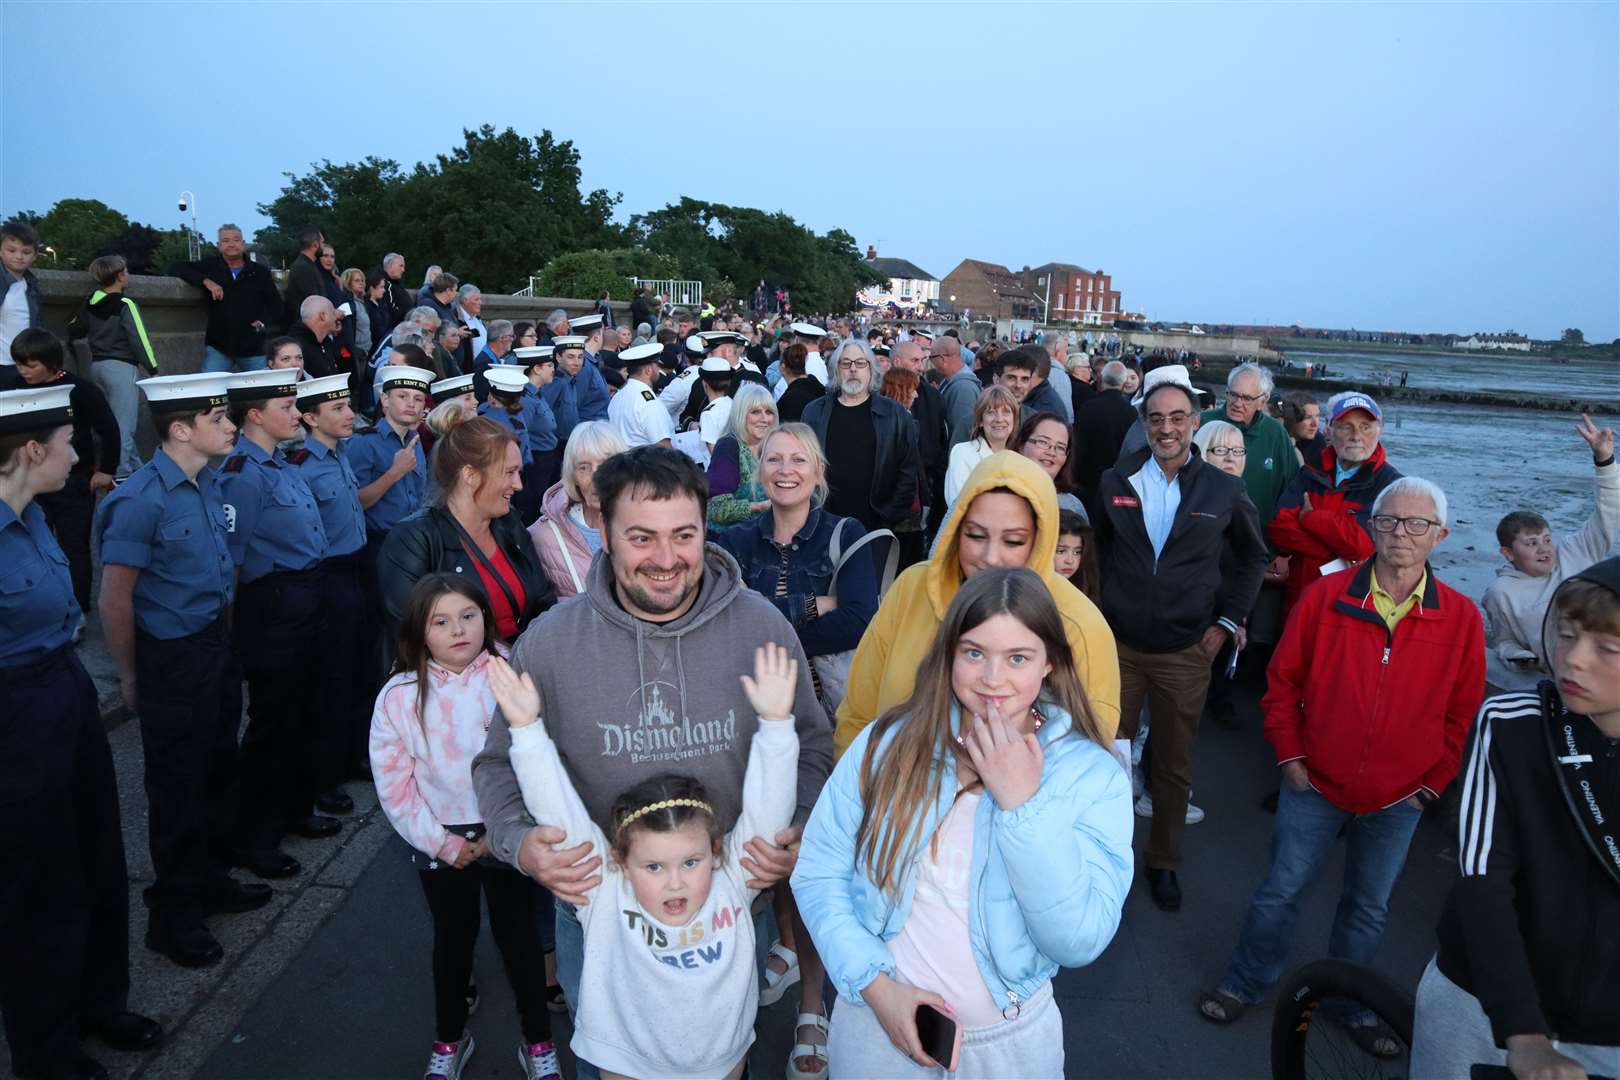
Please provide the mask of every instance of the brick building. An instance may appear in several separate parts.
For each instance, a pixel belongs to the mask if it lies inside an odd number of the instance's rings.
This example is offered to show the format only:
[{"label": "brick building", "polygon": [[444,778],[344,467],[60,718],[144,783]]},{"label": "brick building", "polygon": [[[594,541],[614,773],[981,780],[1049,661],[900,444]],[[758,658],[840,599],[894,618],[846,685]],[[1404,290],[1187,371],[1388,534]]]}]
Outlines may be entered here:
[{"label": "brick building", "polygon": [[1071,321],[1093,325],[1113,323],[1122,313],[1121,293],[1112,288],[1111,276],[1101,269],[1091,271],[1074,264],[1049,263],[1032,269],[1025,266],[1019,276],[1024,286],[1037,299],[1039,312],[1048,322]]},{"label": "brick building", "polygon": [[1002,265],[973,259],[965,259],[940,282],[938,295],[948,303],[955,312],[970,310],[974,318],[1018,320],[1034,320],[1042,317],[1041,303],[1014,272]]}]

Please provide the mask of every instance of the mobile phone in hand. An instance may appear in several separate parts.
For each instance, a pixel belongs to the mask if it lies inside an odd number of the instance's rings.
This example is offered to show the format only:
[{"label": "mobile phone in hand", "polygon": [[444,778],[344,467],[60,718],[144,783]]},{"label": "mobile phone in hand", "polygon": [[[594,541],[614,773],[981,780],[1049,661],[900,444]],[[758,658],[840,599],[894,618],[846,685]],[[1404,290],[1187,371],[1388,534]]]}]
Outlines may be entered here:
[{"label": "mobile phone in hand", "polygon": [[927,1004],[920,1004],[916,1010],[915,1021],[923,1051],[949,1073],[957,1070],[961,1041],[961,1028],[954,1018]]}]

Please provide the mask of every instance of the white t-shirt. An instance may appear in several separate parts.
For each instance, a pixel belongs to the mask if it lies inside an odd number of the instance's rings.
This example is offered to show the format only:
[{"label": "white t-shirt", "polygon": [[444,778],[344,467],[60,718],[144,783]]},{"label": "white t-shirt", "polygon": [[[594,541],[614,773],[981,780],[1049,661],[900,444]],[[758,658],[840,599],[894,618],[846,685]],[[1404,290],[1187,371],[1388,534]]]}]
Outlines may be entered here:
[{"label": "white t-shirt", "polygon": [[[29,319],[26,282],[21,279],[11,279],[11,283],[0,303],[0,364],[13,365],[10,353],[10,346],[15,337],[28,327]],[[7,280],[9,274],[0,275],[0,281]]]},{"label": "white t-shirt", "polygon": [[[757,722],[743,781],[741,814],[726,841],[706,900],[684,925],[672,926],[649,916],[636,899],[633,886],[611,857],[603,858],[602,883],[587,893],[588,903],[577,910],[583,927],[584,955],[572,1051],[601,1070],[631,1077],[710,1078],[726,1076],[744,1058],[753,1040],[758,998],[751,890],[739,862],[743,843],[755,836],[772,836],[791,823],[797,797],[798,735],[792,718]],[[562,827],[570,847],[589,840],[599,856],[607,854],[607,839],[588,814],[542,720],[513,730],[510,757],[527,809],[536,821]]]}]

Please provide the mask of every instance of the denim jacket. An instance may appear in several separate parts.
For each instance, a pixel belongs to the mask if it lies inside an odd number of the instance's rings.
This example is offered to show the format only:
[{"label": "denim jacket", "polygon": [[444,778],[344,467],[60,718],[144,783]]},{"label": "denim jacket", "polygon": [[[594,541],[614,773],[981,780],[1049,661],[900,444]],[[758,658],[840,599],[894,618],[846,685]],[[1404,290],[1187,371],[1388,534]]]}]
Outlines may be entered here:
[{"label": "denim jacket", "polygon": [[[846,551],[867,532],[858,520],[831,515],[817,506],[785,550],[774,541],[774,511],[768,510],[755,520],[721,530],[713,539],[738,561],[746,585],[771,601],[793,625],[808,657],[855,649],[878,607],[876,562],[873,550],[889,541],[880,539],[864,547],[844,563],[837,582],[837,608],[821,616],[810,616],[816,597],[829,595],[833,566],[830,547],[834,528],[842,527],[841,546]],[[786,596],[776,596],[778,581],[786,572]]]},{"label": "denim jacket", "polygon": [[[1010,1016],[1063,966],[1082,967],[1097,958],[1115,935],[1133,874],[1131,786],[1117,760],[1098,744],[1071,734],[1071,718],[1060,707],[1042,702],[1045,722],[1036,735],[1045,754],[1038,792],[1013,811],[1002,811],[987,793],[977,810],[971,863],[970,938],[974,960],[995,1002]],[[865,728],[835,766],[808,821],[792,885],[803,919],[840,994],[854,1002],[880,972],[896,977],[898,971],[886,945],[906,924],[915,889],[917,864],[955,798],[958,787],[954,754],[938,764],[942,782],[918,834],[920,842],[892,897],[879,890],[856,861],[855,837],[863,813],[859,773],[875,725]],[[887,729],[882,754],[900,726]],[[959,714],[953,706],[952,730],[959,728]]]}]

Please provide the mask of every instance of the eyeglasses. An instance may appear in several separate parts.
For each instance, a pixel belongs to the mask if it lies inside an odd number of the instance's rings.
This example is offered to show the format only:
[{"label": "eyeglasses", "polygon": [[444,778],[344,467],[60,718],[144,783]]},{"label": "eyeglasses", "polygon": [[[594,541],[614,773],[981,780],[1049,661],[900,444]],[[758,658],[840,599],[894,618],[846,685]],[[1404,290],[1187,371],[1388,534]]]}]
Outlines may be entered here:
[{"label": "eyeglasses", "polygon": [[844,370],[864,370],[870,367],[868,362],[864,360],[840,360],[837,364],[838,368]]},{"label": "eyeglasses", "polygon": [[1192,414],[1184,411],[1177,411],[1169,414],[1153,413],[1148,414],[1146,418],[1149,427],[1162,427],[1169,426],[1180,427],[1184,426],[1190,421]]},{"label": "eyeglasses", "polygon": [[1244,394],[1228,390],[1228,398],[1249,404],[1254,404],[1262,402],[1266,400],[1266,395],[1262,394],[1256,395]]},{"label": "eyeglasses", "polygon": [[1035,436],[1027,440],[1028,444],[1035,446],[1045,451],[1061,454],[1066,454],[1068,450],[1068,444],[1054,441],[1044,436]]},{"label": "eyeglasses", "polygon": [[1239,446],[1237,447],[1212,447],[1207,450],[1207,455],[1213,457],[1246,457],[1246,448]]},{"label": "eyeglasses", "polygon": [[1393,533],[1398,525],[1402,527],[1406,535],[1416,537],[1425,535],[1431,527],[1443,527],[1442,523],[1419,517],[1399,517],[1388,515],[1377,515],[1370,518],[1375,531],[1388,534]]}]

